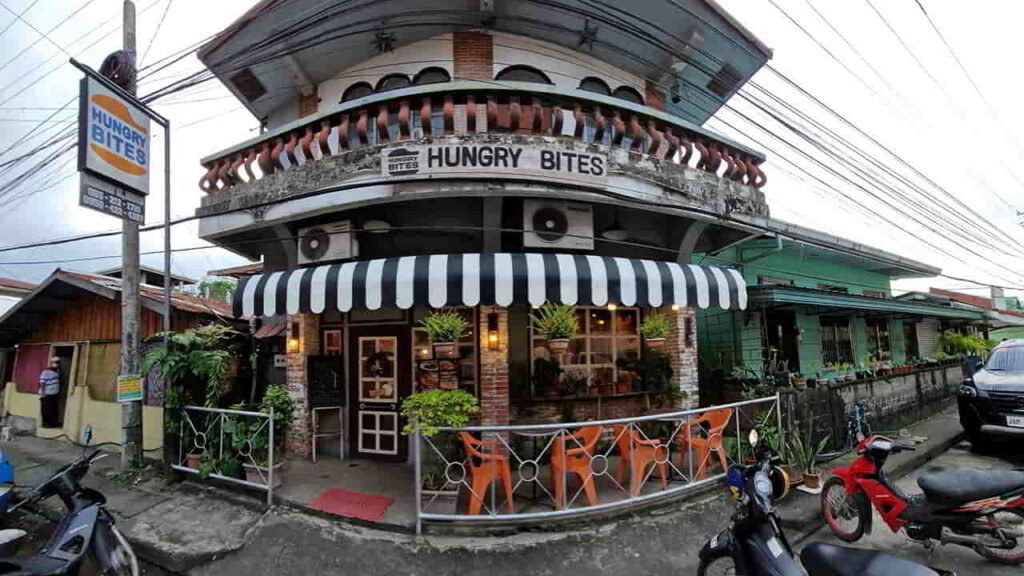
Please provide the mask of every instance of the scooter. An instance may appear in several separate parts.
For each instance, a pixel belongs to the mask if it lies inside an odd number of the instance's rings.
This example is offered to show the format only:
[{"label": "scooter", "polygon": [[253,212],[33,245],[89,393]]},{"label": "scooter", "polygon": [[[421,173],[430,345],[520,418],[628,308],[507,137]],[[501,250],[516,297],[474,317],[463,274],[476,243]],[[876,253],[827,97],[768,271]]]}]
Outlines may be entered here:
[{"label": "scooter", "polygon": [[836,536],[845,542],[854,542],[872,529],[872,503],[893,533],[903,529],[910,538],[922,542],[931,550],[938,543],[950,543],[969,547],[985,558],[1003,564],[1018,565],[1024,563],[1024,470],[954,470],[925,474],[917,480],[923,494],[905,494],[886,478],[883,467],[889,455],[915,449],[880,435],[861,440],[856,451],[860,455],[849,468],[833,470],[834,475],[823,486],[821,502],[824,519]]},{"label": "scooter", "polygon": [[9,510],[12,512],[25,505],[42,501],[54,496],[61,499],[67,510],[41,554],[29,557],[13,557],[20,539],[27,534],[21,530],[0,530],[0,575],[37,576],[77,576],[87,555],[91,553],[96,567],[101,575],[138,576],[140,572],[137,559],[129,543],[115,525],[114,517],[104,508],[106,498],[96,490],[82,487],[80,483],[93,463],[109,455],[97,449],[62,467],[47,480],[38,486],[23,500]]},{"label": "scooter", "polygon": [[713,537],[704,545],[699,554],[698,576],[723,575],[778,576],[956,576],[952,572],[936,570],[893,555],[818,543],[811,543],[803,549],[798,560],[782,529],[772,503],[788,495],[789,482],[785,472],[775,465],[781,460],[772,455],[766,445],[758,443],[758,432],[752,429],[749,440],[754,450],[756,463],[749,465],[733,465],[728,470],[726,484],[733,498],[741,503],[728,528]]}]

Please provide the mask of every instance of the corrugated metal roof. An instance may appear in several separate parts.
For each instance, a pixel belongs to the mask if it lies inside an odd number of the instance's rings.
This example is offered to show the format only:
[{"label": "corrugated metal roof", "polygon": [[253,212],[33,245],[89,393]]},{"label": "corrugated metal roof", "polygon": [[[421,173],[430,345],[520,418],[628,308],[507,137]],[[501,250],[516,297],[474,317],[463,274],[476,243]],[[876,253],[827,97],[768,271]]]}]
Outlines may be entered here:
[{"label": "corrugated metal roof", "polygon": [[[194,295],[178,291],[171,291],[171,307],[177,310],[203,314],[210,314],[227,318],[233,318],[231,305],[224,302],[202,298]],[[55,274],[64,274],[117,292],[121,292],[121,280],[105,276],[78,272],[59,271]],[[141,284],[141,297],[154,303],[162,304],[164,300],[163,288],[145,284]]]}]

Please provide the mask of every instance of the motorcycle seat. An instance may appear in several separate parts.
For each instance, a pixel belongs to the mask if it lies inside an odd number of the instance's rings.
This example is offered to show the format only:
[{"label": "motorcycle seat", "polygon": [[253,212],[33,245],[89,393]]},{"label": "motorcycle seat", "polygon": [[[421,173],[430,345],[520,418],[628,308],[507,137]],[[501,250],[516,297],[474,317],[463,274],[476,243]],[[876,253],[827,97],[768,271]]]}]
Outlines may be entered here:
[{"label": "motorcycle seat", "polygon": [[943,504],[959,504],[1002,495],[1008,492],[1024,488],[1024,471],[1008,470],[949,470],[922,475],[917,481],[929,502]]},{"label": "motorcycle seat", "polygon": [[16,557],[0,559],[0,575],[7,576],[43,576],[60,575],[67,565],[65,561],[45,556],[32,556],[30,557]]},{"label": "motorcycle seat", "polygon": [[927,567],[893,555],[866,550],[836,546],[820,543],[812,543],[805,547],[801,553],[801,561],[810,576],[890,576],[896,574],[903,576],[939,576],[939,573]]}]

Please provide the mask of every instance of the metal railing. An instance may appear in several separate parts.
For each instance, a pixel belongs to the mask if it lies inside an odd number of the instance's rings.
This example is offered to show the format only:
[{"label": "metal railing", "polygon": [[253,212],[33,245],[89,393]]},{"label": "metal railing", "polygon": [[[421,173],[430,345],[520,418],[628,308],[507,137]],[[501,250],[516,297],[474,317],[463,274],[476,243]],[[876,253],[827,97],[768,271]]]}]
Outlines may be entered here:
[{"label": "metal railing", "polygon": [[267,505],[272,504],[275,481],[280,484],[280,477],[275,479],[275,459],[274,418],[273,407],[268,413],[190,406],[180,409],[180,443],[176,463],[172,464],[172,469],[196,475],[202,479],[212,478],[267,491]]},{"label": "metal railing", "polygon": [[717,406],[617,419],[570,423],[509,426],[478,426],[455,429],[442,427],[433,437],[415,436],[413,441],[418,534],[424,521],[482,521],[503,522],[536,521],[628,507],[673,496],[723,479],[730,464],[744,461],[744,454],[751,455],[744,432],[756,427],[772,427],[778,446],[785,446],[779,395]]},{"label": "metal railing", "polygon": [[763,154],[685,120],[650,107],[586,91],[561,89],[553,86],[521,82],[485,82],[464,80],[402,88],[351,100],[293,122],[200,160],[205,171],[198,185],[208,193],[259,180],[269,175],[355,150],[392,143],[448,135],[484,135],[494,133],[515,133],[562,137],[648,155],[665,162],[687,166],[756,188],[764,187],[767,178],[762,168]]}]

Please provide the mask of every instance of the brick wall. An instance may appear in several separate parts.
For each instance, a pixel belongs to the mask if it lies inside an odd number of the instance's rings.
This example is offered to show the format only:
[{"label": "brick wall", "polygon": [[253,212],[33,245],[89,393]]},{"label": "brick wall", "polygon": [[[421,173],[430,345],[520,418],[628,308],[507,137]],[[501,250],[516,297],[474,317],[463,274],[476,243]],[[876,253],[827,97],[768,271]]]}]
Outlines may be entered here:
[{"label": "brick wall", "polygon": [[[498,307],[480,306],[480,313],[480,406],[481,410],[480,417],[482,425],[509,425],[509,380],[508,357],[508,317],[506,308]],[[499,338],[499,349],[494,351],[489,349],[487,341],[487,320],[490,313],[498,314]]]},{"label": "brick wall", "polygon": [[292,333],[292,326],[297,324],[300,338],[298,351],[287,353],[287,385],[289,394],[296,402],[293,424],[286,437],[286,449],[289,454],[307,458],[310,453],[310,428],[311,424],[308,399],[307,368],[307,356],[318,354],[320,349],[320,316],[311,314],[288,315],[288,339]]},{"label": "brick wall", "polygon": [[652,108],[663,111],[665,106],[664,96],[659,86],[650,80],[645,80],[645,101],[646,105]]},{"label": "brick wall", "polygon": [[670,355],[673,371],[673,383],[684,396],[681,402],[683,408],[692,408],[700,406],[698,376],[698,357],[696,330],[696,317],[695,310],[691,308],[681,308],[677,310],[666,308],[659,311],[669,317],[672,328],[672,332],[665,345],[665,351]]},{"label": "brick wall", "polygon": [[299,114],[303,117],[316,113],[318,110],[319,102],[318,87],[315,85],[312,92],[309,96],[300,94],[299,99]]},{"label": "brick wall", "polygon": [[454,77],[458,79],[493,80],[493,39],[488,33],[475,31],[463,31],[453,33]]}]

